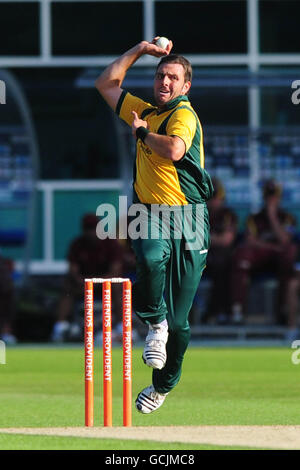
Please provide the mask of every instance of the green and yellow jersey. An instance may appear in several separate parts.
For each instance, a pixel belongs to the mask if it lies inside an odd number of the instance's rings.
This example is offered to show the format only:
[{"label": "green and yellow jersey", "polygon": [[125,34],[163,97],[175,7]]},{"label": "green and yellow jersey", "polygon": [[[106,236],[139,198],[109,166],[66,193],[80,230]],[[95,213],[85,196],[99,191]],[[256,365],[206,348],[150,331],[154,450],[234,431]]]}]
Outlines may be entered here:
[{"label": "green and yellow jersey", "polygon": [[161,156],[138,139],[136,149],[136,161],[134,187],[135,192],[139,201],[145,204],[166,204],[170,206],[205,202],[211,197],[213,189],[210,178],[204,167],[204,156],[202,128],[200,122],[187,97],[182,95],[166,104],[161,110],[123,90],[116,108],[116,113],[131,127],[133,120],[132,110],[136,112],[141,119],[147,121],[148,129],[152,132],[160,134],[180,137],[185,143],[186,153],[181,160],[174,162]]}]

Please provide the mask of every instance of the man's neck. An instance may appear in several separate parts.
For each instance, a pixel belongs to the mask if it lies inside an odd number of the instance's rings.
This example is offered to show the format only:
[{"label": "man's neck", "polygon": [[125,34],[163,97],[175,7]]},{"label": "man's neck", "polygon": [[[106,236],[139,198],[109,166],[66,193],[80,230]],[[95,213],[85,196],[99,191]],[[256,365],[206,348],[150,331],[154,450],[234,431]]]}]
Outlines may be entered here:
[{"label": "man's neck", "polygon": [[185,95],[180,95],[175,98],[174,98],[167,102],[162,105],[158,105],[158,111],[161,112],[174,108],[179,102],[184,101],[189,101],[187,96]]}]

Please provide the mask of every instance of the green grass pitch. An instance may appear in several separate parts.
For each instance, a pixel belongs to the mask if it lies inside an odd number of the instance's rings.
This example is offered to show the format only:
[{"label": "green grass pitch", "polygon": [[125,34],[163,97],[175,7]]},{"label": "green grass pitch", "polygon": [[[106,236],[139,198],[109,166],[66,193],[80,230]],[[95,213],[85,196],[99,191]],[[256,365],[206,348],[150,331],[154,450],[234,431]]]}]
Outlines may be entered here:
[{"label": "green grass pitch", "polygon": [[[141,415],[133,409],[133,426],[212,425],[295,425],[300,423],[299,392],[300,365],[293,364],[291,358],[293,350],[289,348],[195,347],[191,345],[186,354],[181,381],[158,411],[150,415]],[[6,355],[6,364],[0,364],[0,395],[1,401],[0,428],[14,427],[76,427],[84,425],[84,382],[83,378],[84,356],[83,347],[66,347],[20,346],[7,348]],[[0,431],[0,449],[166,449],[217,449],[222,447],[204,445],[112,440],[88,438],[75,438],[48,436],[6,435]],[[115,347],[113,351],[113,426],[122,426],[122,375],[121,348]],[[141,360],[142,348],[133,347],[133,401],[139,391],[151,383],[151,371]],[[95,426],[102,426],[102,351],[96,348],[95,365]]]}]

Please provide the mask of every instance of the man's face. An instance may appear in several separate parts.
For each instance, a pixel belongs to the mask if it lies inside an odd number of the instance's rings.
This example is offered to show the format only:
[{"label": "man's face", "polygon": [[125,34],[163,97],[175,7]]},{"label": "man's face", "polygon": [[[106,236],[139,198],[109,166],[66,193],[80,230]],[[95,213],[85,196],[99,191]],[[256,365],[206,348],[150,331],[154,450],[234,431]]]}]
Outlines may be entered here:
[{"label": "man's face", "polygon": [[279,206],[281,197],[277,194],[269,194],[264,197],[266,205],[268,205]]},{"label": "man's face", "polygon": [[184,73],[184,69],[181,64],[173,63],[167,63],[161,65],[158,69],[155,76],[154,85],[154,95],[157,105],[160,107],[164,106],[165,104],[181,95],[185,95],[189,91],[191,84],[190,82],[185,82]]},{"label": "man's face", "polygon": [[84,229],[83,233],[86,239],[90,240],[96,240],[97,238],[96,227],[90,227],[92,228],[88,228]]}]

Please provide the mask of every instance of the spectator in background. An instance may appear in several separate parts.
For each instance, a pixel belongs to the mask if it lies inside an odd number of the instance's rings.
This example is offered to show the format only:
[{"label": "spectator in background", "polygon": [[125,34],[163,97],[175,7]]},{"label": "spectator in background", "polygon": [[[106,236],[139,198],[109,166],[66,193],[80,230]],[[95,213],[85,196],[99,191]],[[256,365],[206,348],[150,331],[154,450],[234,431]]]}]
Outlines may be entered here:
[{"label": "spectator in background", "polygon": [[296,223],[294,217],[280,207],[281,193],[281,186],[271,179],[265,183],[263,187],[263,195],[264,205],[260,212],[249,217],[247,221],[246,237],[244,243],[237,247],[233,260],[232,280],[232,298],[233,296],[232,318],[234,323],[239,323],[243,322],[246,307],[248,287],[251,275],[260,272],[272,272],[278,279],[279,283],[276,318],[278,323],[282,323],[284,316],[284,306],[287,300],[287,291],[288,283],[294,272],[294,265],[297,254],[297,247],[293,240],[295,232]]},{"label": "spectator in background", "polygon": [[[136,257],[131,245],[131,240],[129,236],[125,238],[118,238],[118,242],[121,248],[122,252],[122,276],[126,278],[130,278],[132,282],[135,280],[136,272]],[[120,342],[122,341],[122,333],[123,329],[122,320],[122,305],[119,305],[116,314],[116,326],[113,331],[113,339]],[[139,340],[137,331],[134,327],[134,322],[137,319],[133,317],[132,340],[135,341]],[[116,284],[115,288],[118,299],[122,298],[122,284]],[[131,217],[126,216],[127,230],[128,234],[128,224],[130,223]],[[117,228],[117,233],[119,233],[119,224]],[[119,219],[118,224],[122,223]],[[125,224],[123,219],[123,224]]]},{"label": "spectator in background", "polygon": [[3,257],[0,254],[0,339],[4,341],[7,344],[15,344],[17,341],[13,331],[13,325],[15,309],[15,298],[13,278],[12,279],[13,264],[11,260]]},{"label": "spectator in background", "polygon": [[300,341],[299,316],[299,304],[300,283],[299,256],[298,252],[298,258],[296,263],[294,276],[289,280],[288,288],[287,305],[287,328],[286,340],[290,343],[298,338]]},{"label": "spectator in background", "polygon": [[136,275],[136,257],[131,245],[131,239],[128,233],[128,228],[131,221],[135,219],[135,216],[131,216],[127,214],[126,218],[118,220],[117,233],[118,235],[121,229],[120,226],[121,222],[122,225],[127,227],[126,230],[126,237],[122,238],[118,238],[118,242],[122,250],[122,263],[123,276],[132,280],[134,280]]},{"label": "spectator in background", "polygon": [[290,280],[288,285],[287,308],[287,326],[288,328],[286,336],[286,340],[289,342],[299,339],[300,341],[300,333],[298,323],[299,303],[300,281],[300,272],[295,270],[295,274]]},{"label": "spectator in background", "polygon": [[[121,246],[117,240],[107,238],[102,240],[97,237],[96,228],[100,218],[93,214],[86,214],[82,220],[82,234],[71,243],[68,255],[69,269],[64,283],[63,292],[59,303],[58,310],[57,321],[54,326],[52,336],[52,341],[62,341],[70,327],[70,321],[75,301],[83,300],[84,292],[84,279],[96,277],[121,277],[123,273],[123,251]],[[117,310],[121,307],[118,304],[118,296],[115,296],[114,302]]]},{"label": "spectator in background", "polygon": [[232,254],[237,235],[237,224],[238,220],[236,215],[232,209],[226,206],[225,201],[225,191],[223,186],[217,178],[212,178],[214,189],[213,197],[208,202],[211,243],[207,258],[206,273],[212,282],[206,312],[202,320],[205,323],[212,319],[216,319],[217,323],[227,323],[230,317],[231,309],[230,286],[230,278]]}]

